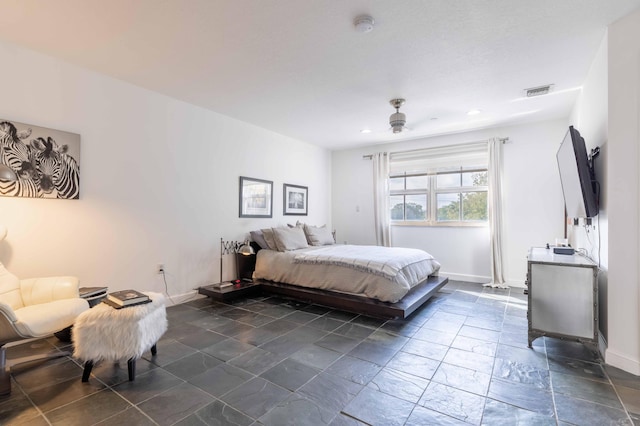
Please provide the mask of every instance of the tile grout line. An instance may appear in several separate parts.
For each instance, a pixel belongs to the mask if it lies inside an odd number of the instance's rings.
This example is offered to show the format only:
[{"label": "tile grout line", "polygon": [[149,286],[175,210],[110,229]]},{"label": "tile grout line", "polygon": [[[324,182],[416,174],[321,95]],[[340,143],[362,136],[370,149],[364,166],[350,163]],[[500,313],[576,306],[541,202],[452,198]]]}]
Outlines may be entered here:
[{"label": "tile grout line", "polygon": [[628,419],[631,423],[633,426],[634,422],[632,418],[631,419],[631,414],[626,405],[622,399],[618,391],[607,370],[601,366],[601,367],[603,371],[614,391],[626,414]]}]

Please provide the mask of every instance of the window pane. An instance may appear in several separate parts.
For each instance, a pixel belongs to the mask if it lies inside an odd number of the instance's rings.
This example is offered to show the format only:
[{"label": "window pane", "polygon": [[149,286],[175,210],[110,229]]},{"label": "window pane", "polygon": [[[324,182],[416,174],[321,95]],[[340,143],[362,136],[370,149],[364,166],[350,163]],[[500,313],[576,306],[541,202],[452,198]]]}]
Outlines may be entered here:
[{"label": "window pane", "polygon": [[418,189],[422,189],[426,190],[428,187],[428,176],[410,176],[406,178],[406,189],[411,190]]},{"label": "window pane", "polygon": [[405,195],[405,213],[407,221],[414,220],[419,220],[421,221],[426,220],[427,205],[427,201],[426,194],[419,194],[415,195]]},{"label": "window pane", "polygon": [[461,183],[460,178],[461,180],[461,173],[448,173],[444,174],[437,174],[437,188],[443,188],[460,187]]},{"label": "window pane", "polygon": [[404,196],[400,195],[393,195],[395,196],[390,196],[389,200],[389,204],[391,209],[391,220],[404,220]]},{"label": "window pane", "polygon": [[487,192],[483,191],[482,192],[464,193],[462,197],[463,215],[463,221],[488,221],[487,196]]},{"label": "window pane", "polygon": [[488,182],[488,174],[486,170],[481,172],[467,172],[462,174],[462,185],[466,187],[475,186],[487,186]]},{"label": "window pane", "polygon": [[437,221],[460,221],[460,193],[445,193],[443,194],[437,194]]},{"label": "window pane", "polygon": [[404,188],[404,177],[391,177],[393,178],[389,178],[389,189],[390,191],[399,190],[403,190]]}]

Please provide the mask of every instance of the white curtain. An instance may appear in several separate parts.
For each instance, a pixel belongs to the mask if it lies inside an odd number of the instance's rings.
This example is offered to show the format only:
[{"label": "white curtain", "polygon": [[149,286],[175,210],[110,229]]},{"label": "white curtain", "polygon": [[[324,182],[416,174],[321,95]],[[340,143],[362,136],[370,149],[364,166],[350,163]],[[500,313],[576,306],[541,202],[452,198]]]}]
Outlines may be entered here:
[{"label": "white curtain", "polygon": [[374,190],[374,218],[376,241],[377,245],[391,247],[390,224],[389,193],[388,185],[389,171],[389,154],[382,152],[372,155],[373,164]]},{"label": "white curtain", "polygon": [[491,254],[491,267],[492,281],[484,286],[503,288],[508,288],[504,279],[503,256],[503,219],[502,196],[502,148],[503,142],[499,139],[495,138],[488,141],[488,196],[488,200]]}]

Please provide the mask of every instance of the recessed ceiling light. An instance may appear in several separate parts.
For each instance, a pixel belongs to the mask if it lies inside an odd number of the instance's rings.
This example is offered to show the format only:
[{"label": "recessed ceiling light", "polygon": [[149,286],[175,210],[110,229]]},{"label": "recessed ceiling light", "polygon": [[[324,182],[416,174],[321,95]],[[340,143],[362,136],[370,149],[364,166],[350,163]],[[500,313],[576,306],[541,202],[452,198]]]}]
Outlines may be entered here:
[{"label": "recessed ceiling light", "polygon": [[469,111],[468,110],[467,115],[471,116],[480,114],[481,112],[481,110],[477,109],[473,109]]},{"label": "recessed ceiling light", "polygon": [[371,130],[369,129],[362,129],[361,128],[360,133],[364,134],[371,133]]}]

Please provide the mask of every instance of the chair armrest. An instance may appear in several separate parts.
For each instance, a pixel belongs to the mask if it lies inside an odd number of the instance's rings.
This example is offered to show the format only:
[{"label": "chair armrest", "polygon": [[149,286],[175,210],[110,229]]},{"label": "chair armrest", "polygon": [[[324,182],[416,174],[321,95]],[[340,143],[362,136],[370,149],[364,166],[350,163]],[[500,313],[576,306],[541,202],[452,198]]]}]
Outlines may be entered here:
[{"label": "chair armrest", "polygon": [[[12,308],[7,303],[0,302],[0,346],[10,342],[24,338],[16,329],[16,324],[18,320]],[[4,360],[0,359],[0,365],[3,365]],[[4,356],[0,350],[0,357]]]},{"label": "chair armrest", "polygon": [[17,318],[15,314],[13,309],[7,304],[3,302],[0,302],[0,315],[4,315],[7,319],[13,322],[17,321]]},{"label": "chair armrest", "polygon": [[69,276],[61,276],[59,277],[50,277],[25,279],[20,281],[22,298],[25,306],[49,302],[62,299],[76,298],[79,297],[79,282],[77,277]]}]

